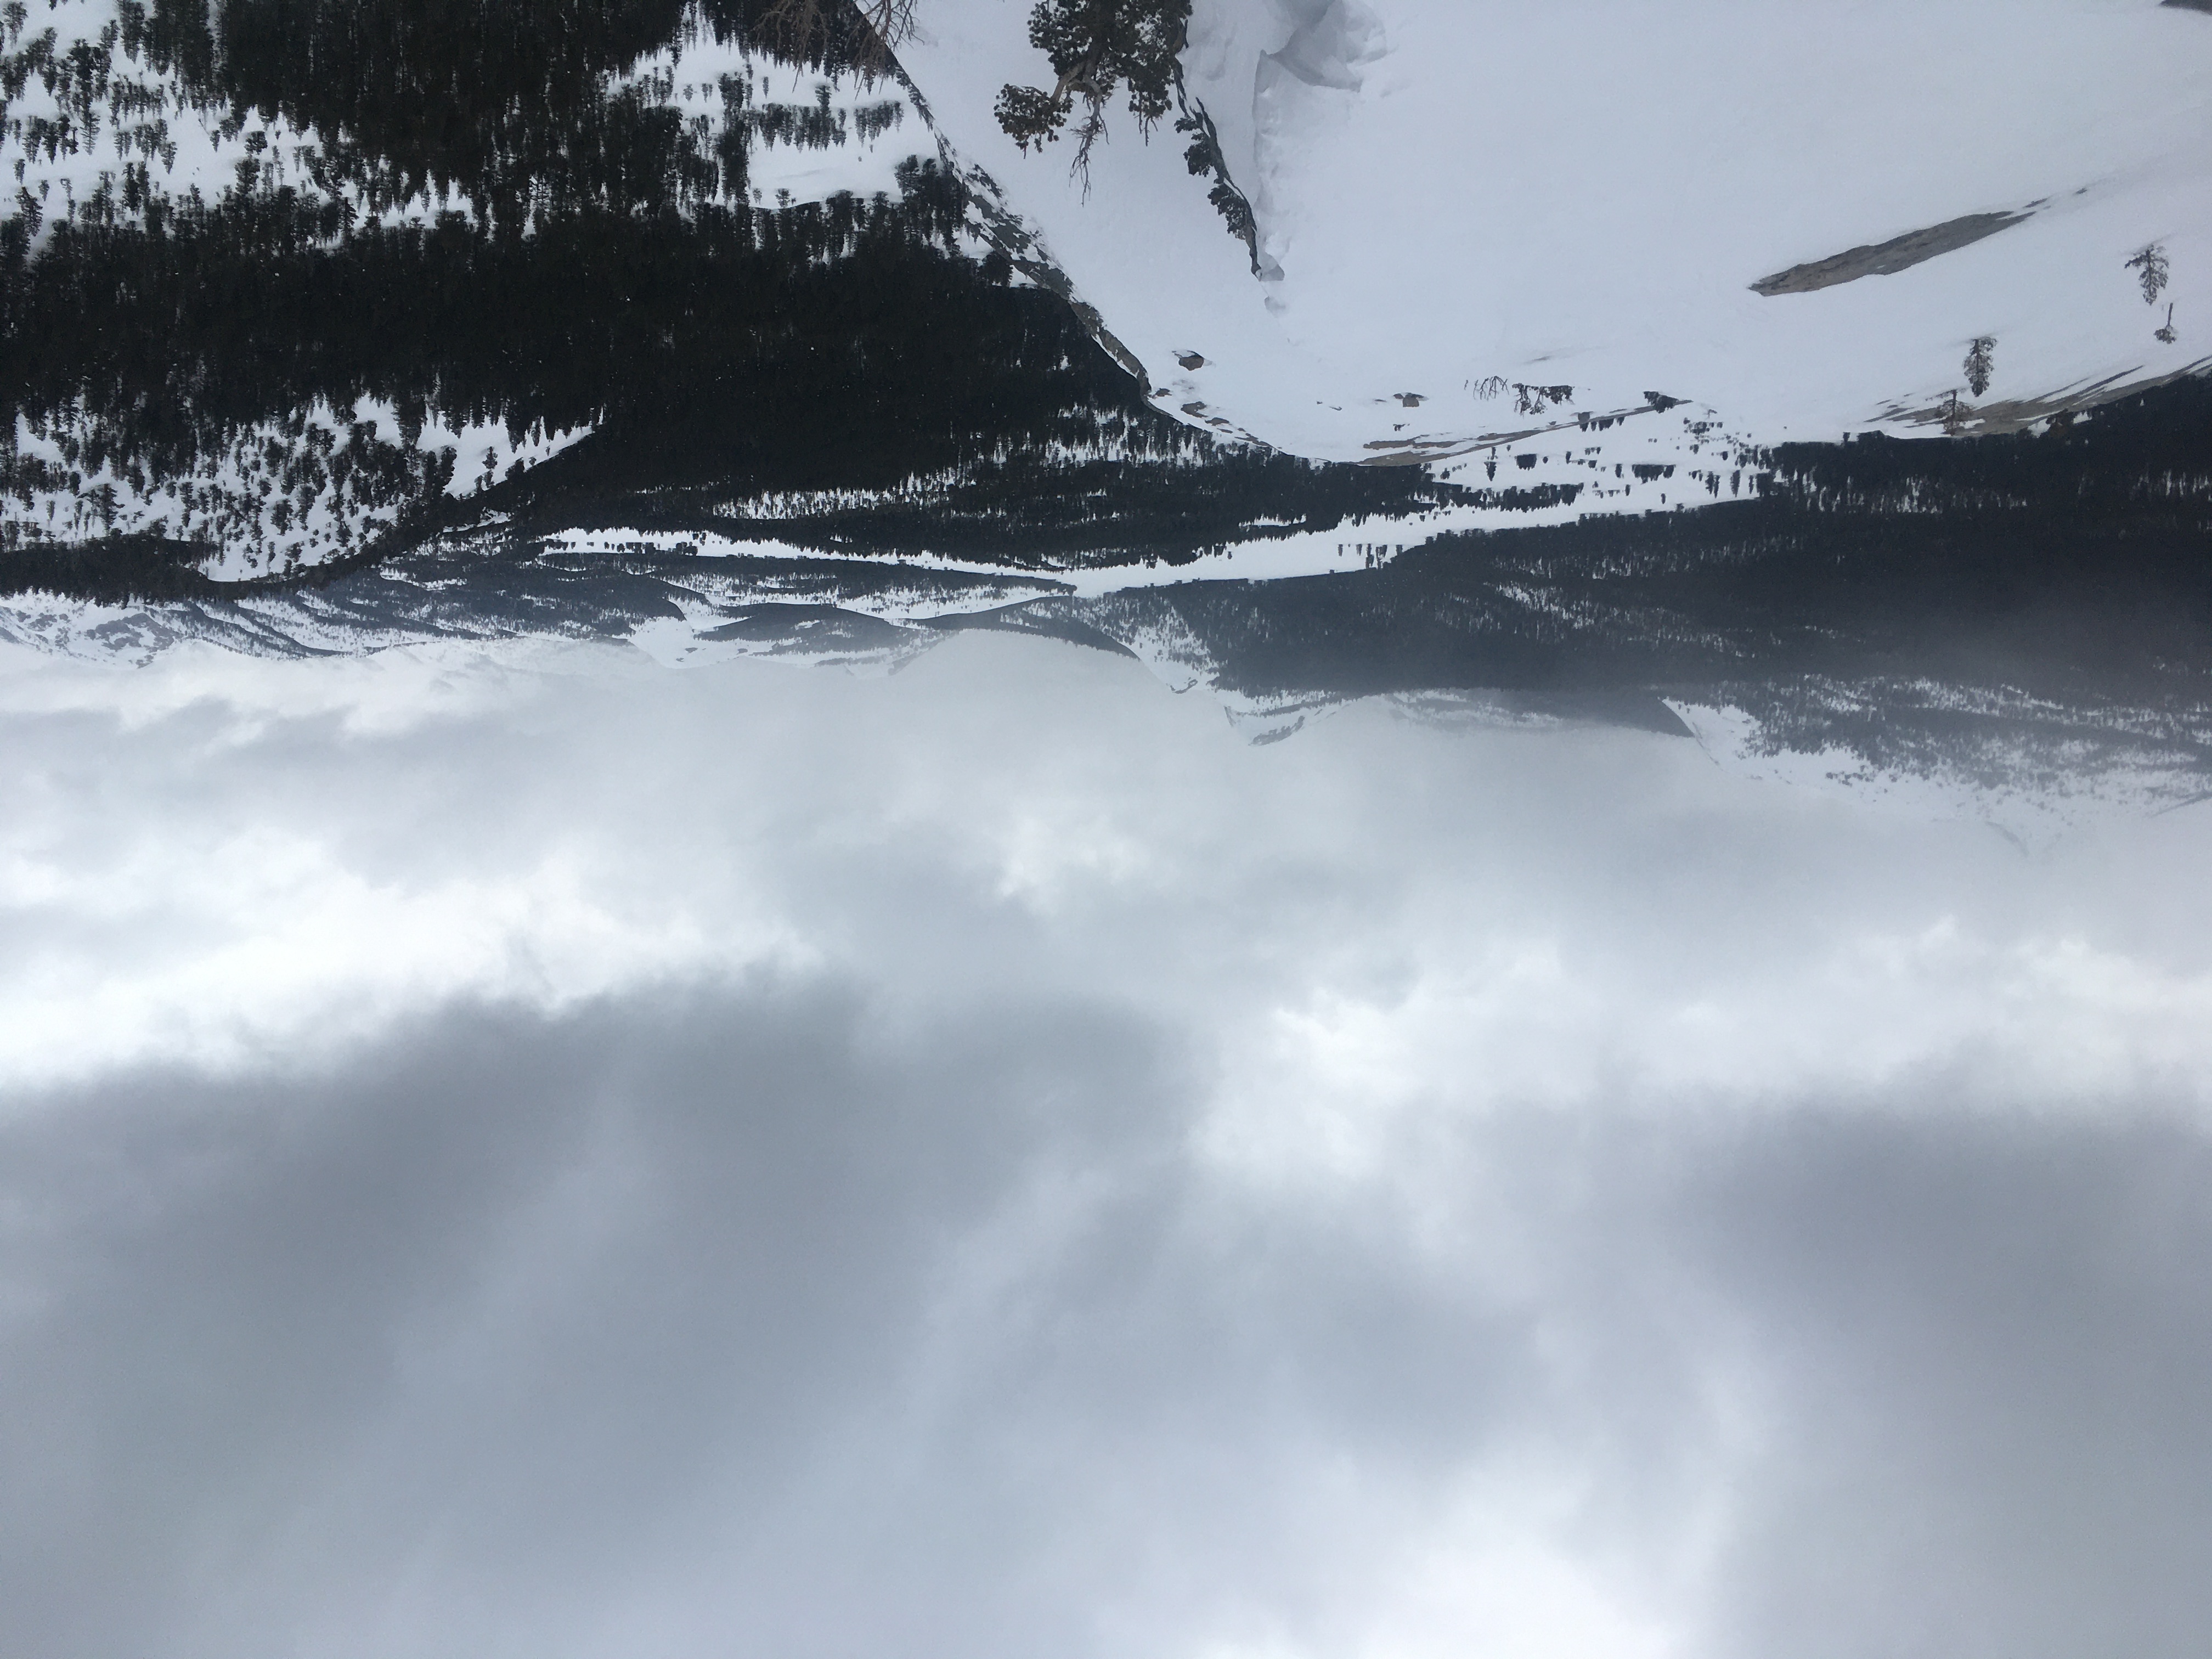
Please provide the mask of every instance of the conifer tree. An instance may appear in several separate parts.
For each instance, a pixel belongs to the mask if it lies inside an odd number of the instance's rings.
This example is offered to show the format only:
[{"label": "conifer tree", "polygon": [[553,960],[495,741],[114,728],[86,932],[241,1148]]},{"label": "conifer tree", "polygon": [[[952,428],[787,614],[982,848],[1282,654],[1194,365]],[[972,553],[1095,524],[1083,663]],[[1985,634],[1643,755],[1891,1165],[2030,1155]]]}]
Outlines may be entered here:
[{"label": "conifer tree", "polygon": [[2154,304],[2167,284],[2169,273],[2168,261],[2162,244],[2152,244],[2145,246],[2126,262],[2125,268],[2138,270],[2141,288],[2147,305]]},{"label": "conifer tree", "polygon": [[1177,56],[1184,43],[1191,0],[1037,0],[1030,19],[1030,40],[1048,58],[1057,77],[1051,89],[1007,84],[1000,92],[994,111],[1003,129],[1026,149],[1055,141],[1073,118],[1078,141],[1073,168],[1086,176],[1091,149],[1104,134],[1106,111],[1116,91],[1126,84],[1128,107],[1145,133],[1167,114],[1174,97]]},{"label": "conifer tree", "polygon": [[1978,398],[1985,392],[1992,378],[1995,337],[1984,336],[1975,337],[1962,367],[1970,390]]}]

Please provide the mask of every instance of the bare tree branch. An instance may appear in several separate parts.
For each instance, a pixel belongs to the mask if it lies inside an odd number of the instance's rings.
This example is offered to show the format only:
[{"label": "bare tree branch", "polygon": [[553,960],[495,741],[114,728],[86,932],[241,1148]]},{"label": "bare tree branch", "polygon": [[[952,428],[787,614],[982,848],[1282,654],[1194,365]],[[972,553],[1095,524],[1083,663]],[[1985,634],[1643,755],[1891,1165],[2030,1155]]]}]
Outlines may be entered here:
[{"label": "bare tree branch", "polygon": [[762,40],[779,55],[795,60],[817,62],[834,55],[848,30],[854,36],[850,42],[854,64],[870,76],[882,74],[896,48],[913,34],[916,0],[770,0],[758,14],[755,27]]}]

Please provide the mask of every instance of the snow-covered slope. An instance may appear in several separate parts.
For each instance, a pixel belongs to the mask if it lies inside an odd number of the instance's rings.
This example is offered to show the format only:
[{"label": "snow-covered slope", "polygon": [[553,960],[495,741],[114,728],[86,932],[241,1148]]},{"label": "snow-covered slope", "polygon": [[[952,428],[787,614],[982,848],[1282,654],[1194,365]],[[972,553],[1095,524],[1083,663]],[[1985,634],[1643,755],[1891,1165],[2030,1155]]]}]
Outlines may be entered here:
[{"label": "snow-covered slope", "polygon": [[[1740,0],[1196,0],[1182,64],[1185,97],[1214,122],[1229,170],[1256,214],[1258,273],[1184,163],[1184,140],[1164,126],[1145,139],[1121,107],[1083,179],[1065,140],[1025,155],[995,125],[991,105],[1002,83],[1051,84],[1049,66],[1025,39],[1031,0],[934,0],[901,56],[951,147],[1031,233],[1148,374],[1163,408],[1306,455],[1349,460],[1431,459],[1479,449],[1545,454],[1534,478],[1589,483],[1588,461],[1687,461],[1692,443],[1832,440],[1851,429],[1999,431],[2212,362],[2212,14],[2154,0],[1863,0],[1820,6]],[[2167,281],[2148,304],[2136,256],[2157,249]],[[1656,501],[1592,495],[1584,507],[1642,507]],[[1985,341],[1986,385],[1966,362]]]},{"label": "snow-covered slope", "polygon": [[[0,236],[15,233],[34,255],[64,222],[94,233],[173,228],[181,214],[251,204],[328,216],[327,247],[367,228],[479,222],[481,205],[446,179],[395,179],[392,167],[355,153],[354,134],[297,128],[276,111],[241,106],[191,80],[156,50],[144,9],[114,0],[33,0],[0,9]],[[295,572],[364,547],[425,495],[467,498],[550,458],[590,434],[588,422],[550,429],[540,420],[404,418],[389,398],[314,398],[261,419],[225,423],[181,463],[150,467],[115,441],[112,410],[76,400],[0,421],[0,540],[66,544],[106,534],[149,534],[208,545],[205,574],[228,580]],[[688,156],[732,198],[770,212],[851,197],[897,196],[900,164],[937,153],[934,136],[899,85],[851,73],[817,75],[720,38],[695,4],[669,40],[604,71],[576,109],[543,111],[546,124],[578,120],[586,106],[631,105],[641,117],[674,116]],[[693,211],[711,188],[678,201]]]},{"label": "snow-covered slope", "polygon": [[[473,223],[478,212],[465,191],[440,180],[397,181],[388,167],[359,165],[347,134],[298,131],[278,112],[240,108],[193,88],[150,45],[141,7],[136,29],[125,28],[122,0],[32,0],[0,9],[0,161],[9,192],[4,212],[32,222],[33,247],[55,222],[136,226],[173,213],[182,203],[286,191],[311,204],[338,206],[346,226],[422,224],[450,214]],[[714,156],[733,129],[742,131],[746,200],[769,208],[821,202],[837,193],[895,193],[897,163],[935,150],[933,141],[899,87],[854,74],[815,74],[717,35],[696,5],[686,9],[672,38],[604,75],[598,95],[675,114],[702,157]],[[576,111],[545,111],[546,122],[575,118]]]}]

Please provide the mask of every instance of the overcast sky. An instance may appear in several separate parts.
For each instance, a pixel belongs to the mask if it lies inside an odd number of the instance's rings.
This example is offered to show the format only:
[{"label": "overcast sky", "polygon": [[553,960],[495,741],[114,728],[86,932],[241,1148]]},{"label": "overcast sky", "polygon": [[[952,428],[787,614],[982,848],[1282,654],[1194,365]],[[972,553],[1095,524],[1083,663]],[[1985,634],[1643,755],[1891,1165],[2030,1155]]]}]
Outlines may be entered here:
[{"label": "overcast sky", "polygon": [[283,665],[183,652],[137,672],[0,655],[0,1652],[104,1659],[897,1655],[900,1659],[2030,1659],[2199,1654],[2212,1619],[2212,816],[2200,807],[2024,853],[1979,825],[1919,823],[1723,775],[1686,741],[1631,733],[1455,731],[1357,708],[1262,749],[1125,660],[1035,641],[963,637],[888,679],[754,664],[675,674],[617,649],[549,648]]}]

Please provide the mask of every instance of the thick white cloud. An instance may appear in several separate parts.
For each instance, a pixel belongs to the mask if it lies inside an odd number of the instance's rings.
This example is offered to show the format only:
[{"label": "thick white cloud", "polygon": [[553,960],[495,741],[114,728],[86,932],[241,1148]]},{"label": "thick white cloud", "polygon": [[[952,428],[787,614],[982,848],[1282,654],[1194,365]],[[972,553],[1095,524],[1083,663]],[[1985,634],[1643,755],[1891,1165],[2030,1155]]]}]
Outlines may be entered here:
[{"label": "thick white cloud", "polygon": [[291,665],[185,653],[135,674],[15,657],[0,686],[11,765],[0,826],[0,899],[9,920],[0,1084],[60,1082],[144,1060],[234,1064],[325,1048],[460,994],[551,1007],[647,982],[751,969],[859,968],[910,1008],[1047,983],[1183,1019],[1224,1056],[1224,1111],[1293,1077],[1310,1104],[1346,1093],[1363,1124],[1391,1103],[1633,1100],[1747,1100],[1802,1085],[1872,1091],[1919,1067],[1971,1063],[1975,1087],[2095,1101],[2157,1079],[2186,1089],[2212,1048],[2211,900],[2190,876],[2206,821],[2197,810],[2023,857],[1974,826],[1903,824],[1717,774],[1689,744],[1631,733],[1439,732],[1359,708],[1279,747],[1239,747],[1206,704],[1164,698],[1132,665],[1024,642],[965,640],[885,683],[747,665],[672,677],[616,651],[551,649]]},{"label": "thick white cloud", "polygon": [[2212,1441],[2190,1389],[2212,1353],[2205,1103],[2212,972],[2201,810],[2024,854],[1972,825],[1911,825],[1722,775],[1690,744],[1629,733],[1449,732],[1360,709],[1260,750],[1122,660],[1024,641],[963,639],[886,681],[750,665],[677,675],[599,649],[283,665],[182,655],[131,675],[15,657],[0,682],[0,1648],[94,1654],[1143,1654],[1150,1656],[2080,1653],[2092,1637],[2166,1652],[2212,1620]]}]

